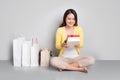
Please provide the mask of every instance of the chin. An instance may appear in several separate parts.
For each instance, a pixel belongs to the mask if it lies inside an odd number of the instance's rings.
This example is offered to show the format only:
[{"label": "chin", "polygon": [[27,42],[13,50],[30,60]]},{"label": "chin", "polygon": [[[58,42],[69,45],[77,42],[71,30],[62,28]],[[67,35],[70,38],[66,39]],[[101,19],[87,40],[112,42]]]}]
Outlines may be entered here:
[{"label": "chin", "polygon": [[73,27],[75,25],[69,25],[69,27]]}]

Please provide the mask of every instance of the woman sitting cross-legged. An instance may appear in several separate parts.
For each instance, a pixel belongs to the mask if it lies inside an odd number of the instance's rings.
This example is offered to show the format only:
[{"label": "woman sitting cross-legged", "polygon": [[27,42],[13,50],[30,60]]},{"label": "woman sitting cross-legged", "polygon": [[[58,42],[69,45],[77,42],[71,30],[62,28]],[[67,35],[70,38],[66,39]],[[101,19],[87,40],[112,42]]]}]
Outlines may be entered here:
[{"label": "woman sitting cross-legged", "polygon": [[[60,71],[65,70],[70,70],[81,71],[87,73],[88,71],[87,67],[95,63],[95,61],[94,57],[90,56],[81,56],[80,53],[80,48],[82,48],[84,44],[83,33],[83,31],[81,27],[79,25],[78,27],[77,20],[77,15],[76,11],[72,9],[68,9],[64,14],[63,19],[63,21],[59,28],[57,29],[56,34],[56,48],[60,50],[59,53],[58,57],[52,57],[50,61],[51,65],[59,69]],[[71,46],[67,44],[66,41],[68,35],[78,35],[80,36],[80,40],[79,44],[75,45],[73,46],[75,47],[69,47]]]}]

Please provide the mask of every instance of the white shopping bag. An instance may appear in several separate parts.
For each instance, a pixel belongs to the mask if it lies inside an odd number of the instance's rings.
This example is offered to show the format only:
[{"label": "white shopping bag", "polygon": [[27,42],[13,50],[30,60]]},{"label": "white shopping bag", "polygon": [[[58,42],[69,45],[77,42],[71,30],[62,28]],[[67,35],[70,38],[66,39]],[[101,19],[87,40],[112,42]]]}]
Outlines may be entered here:
[{"label": "white shopping bag", "polygon": [[37,66],[35,67],[39,66],[38,60],[39,54],[39,46],[37,38],[35,39],[37,40],[32,39],[32,43],[31,52],[31,67],[34,66],[34,67]]},{"label": "white shopping bag", "polygon": [[30,56],[32,43],[31,41],[24,41],[22,48],[22,66],[26,66],[29,67],[30,65]]},{"label": "white shopping bag", "polygon": [[48,67],[49,66],[50,56],[50,50],[48,49],[42,49],[39,54],[39,63],[41,67]]},{"label": "white shopping bag", "polygon": [[13,63],[15,67],[21,67],[21,62],[22,64],[21,60],[22,61],[21,57],[22,53],[22,45],[25,40],[25,38],[23,37],[19,37],[21,38],[14,39],[13,42]]}]

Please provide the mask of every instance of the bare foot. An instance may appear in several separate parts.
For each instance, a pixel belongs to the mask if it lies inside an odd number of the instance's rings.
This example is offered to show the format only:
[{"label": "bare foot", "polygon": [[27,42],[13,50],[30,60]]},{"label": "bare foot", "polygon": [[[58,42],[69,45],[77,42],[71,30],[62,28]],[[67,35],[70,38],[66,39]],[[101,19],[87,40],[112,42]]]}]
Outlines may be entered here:
[{"label": "bare foot", "polygon": [[59,68],[58,67],[58,71],[62,72],[63,70]]},{"label": "bare foot", "polygon": [[87,67],[84,67],[83,70],[83,72],[88,73],[88,71]]}]

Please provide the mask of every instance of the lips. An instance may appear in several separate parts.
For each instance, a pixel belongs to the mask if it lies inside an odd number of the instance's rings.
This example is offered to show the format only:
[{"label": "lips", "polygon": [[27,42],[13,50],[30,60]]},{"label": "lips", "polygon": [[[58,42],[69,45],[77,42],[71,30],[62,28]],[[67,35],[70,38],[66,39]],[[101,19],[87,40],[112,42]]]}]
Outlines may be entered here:
[{"label": "lips", "polygon": [[69,25],[73,26],[75,24],[73,23],[69,23]]}]

